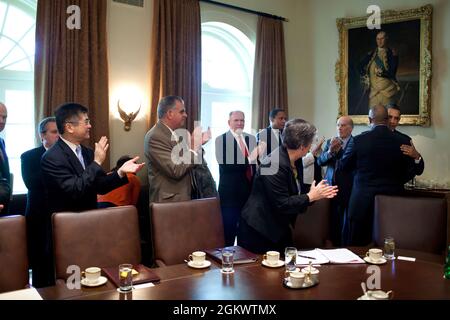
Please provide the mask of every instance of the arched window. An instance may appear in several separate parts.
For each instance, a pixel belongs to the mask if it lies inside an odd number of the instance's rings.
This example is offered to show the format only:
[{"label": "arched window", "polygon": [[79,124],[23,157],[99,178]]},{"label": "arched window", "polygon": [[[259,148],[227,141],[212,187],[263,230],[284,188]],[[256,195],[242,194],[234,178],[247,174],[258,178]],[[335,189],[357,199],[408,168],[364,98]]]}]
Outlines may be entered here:
[{"label": "arched window", "polygon": [[215,149],[214,142],[216,137],[229,130],[227,121],[231,111],[242,110],[245,114],[245,132],[251,132],[251,107],[254,55],[255,47],[251,40],[242,32],[233,26],[220,22],[204,22],[202,26],[202,74],[201,119],[203,128],[210,127],[213,135],[212,141],[205,146],[206,160],[215,180],[219,181],[218,165],[215,156]]},{"label": "arched window", "polygon": [[26,193],[27,190],[22,180],[21,171],[20,155],[25,151],[34,147],[35,136],[34,113],[34,90],[33,86],[34,78],[35,27],[36,13],[36,0],[0,0],[0,101],[4,102],[7,107],[8,115],[6,126],[0,135],[5,140],[7,153],[9,158],[10,170],[14,177],[13,193]]}]

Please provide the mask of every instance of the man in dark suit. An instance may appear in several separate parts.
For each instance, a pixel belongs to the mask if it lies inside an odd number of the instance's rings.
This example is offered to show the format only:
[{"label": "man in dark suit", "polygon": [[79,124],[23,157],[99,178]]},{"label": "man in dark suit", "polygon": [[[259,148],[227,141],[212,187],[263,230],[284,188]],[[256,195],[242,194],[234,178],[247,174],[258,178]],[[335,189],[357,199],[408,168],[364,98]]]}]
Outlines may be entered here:
[{"label": "man in dark suit", "polygon": [[370,243],[372,238],[374,199],[376,194],[397,194],[402,192],[404,183],[412,178],[414,167],[414,162],[412,158],[404,155],[399,147],[406,142],[404,138],[393,133],[388,126],[388,114],[386,108],[380,104],[370,109],[369,118],[372,129],[354,137],[353,142],[349,144],[341,160],[342,168],[347,171],[356,170],[349,205],[350,239],[349,245],[364,246]]},{"label": "man in dark suit", "polygon": [[254,136],[243,132],[245,121],[245,114],[241,111],[234,111],[230,113],[228,123],[230,130],[222,135],[217,137],[215,143],[216,156],[219,166],[220,179],[218,188],[220,199],[224,228],[225,242],[226,246],[230,246],[234,244],[242,208],[247,200],[250,193],[253,179],[253,175],[256,169],[256,160],[258,153],[258,148],[265,148],[265,144],[263,141],[257,149],[256,144],[256,140]]},{"label": "man in dark suit", "polygon": [[[8,215],[9,208],[9,204],[11,197],[12,190],[11,181],[11,177],[10,173],[9,162],[6,152],[5,143],[3,139],[4,138],[0,138],[0,194],[0,206],[3,206],[3,208],[0,207],[0,216],[4,216]],[[4,130],[6,124],[7,116],[7,109],[4,103],[0,102],[0,133]]]},{"label": "man in dark suit", "polygon": [[282,137],[281,139],[282,134],[286,121],[287,117],[285,111],[282,109],[277,108],[272,110],[269,114],[270,126],[262,130],[256,135],[257,143],[258,144],[263,140],[267,146],[266,150],[265,155],[269,155],[271,153],[280,146],[282,142]]},{"label": "man in dark suit", "polygon": [[49,239],[46,238],[50,233],[51,226],[45,216],[47,211],[45,198],[44,185],[40,162],[42,156],[46,150],[53,146],[58,139],[59,135],[57,129],[55,117],[49,117],[42,120],[38,126],[38,134],[40,135],[42,146],[26,151],[21,156],[21,160],[22,178],[28,190],[26,210],[28,249],[30,265],[32,270],[32,282],[33,286],[38,288],[47,286],[51,284],[53,277],[50,272],[52,268],[46,264],[52,263],[52,252],[50,252],[48,247]]},{"label": "man in dark suit", "polygon": [[80,144],[89,138],[91,125],[88,116],[88,108],[76,103],[65,103],[55,111],[56,123],[60,134],[60,138],[53,147],[46,151],[41,160],[42,170],[48,198],[48,206],[51,213],[62,211],[83,211],[97,208],[97,194],[104,194],[127,183],[126,172],[135,173],[141,169],[144,164],[136,164],[137,157],[128,161],[114,173],[107,175],[101,166],[104,161],[109,147],[108,140],[104,135],[95,145],[95,152]]},{"label": "man in dark suit", "polygon": [[[48,150],[44,154],[41,159],[41,167],[43,175],[48,210],[45,219],[49,226],[51,222],[51,215],[56,212],[67,211],[78,212],[97,208],[97,194],[104,194],[127,183],[126,173],[137,173],[145,164],[136,164],[138,156],[126,162],[114,173],[107,175],[101,166],[105,159],[109,145],[108,140],[104,135],[95,145],[95,151],[81,145],[82,142],[89,138],[91,125],[88,116],[88,108],[76,103],[67,103],[60,106],[55,112],[56,123],[60,136],[59,140]],[[53,239],[50,232],[46,239]],[[51,242],[47,247],[52,248]]]},{"label": "man in dark suit", "polygon": [[389,127],[396,135],[400,135],[407,141],[409,141],[409,143],[402,145],[401,149],[404,154],[409,156],[414,159],[415,167],[415,175],[421,175],[424,170],[424,161],[420,153],[416,149],[411,138],[411,137],[396,130],[397,126],[398,126],[401,119],[401,114],[400,107],[395,104],[388,106]]},{"label": "man in dark suit", "polygon": [[341,116],[337,122],[337,136],[327,140],[326,144],[322,153],[317,160],[318,165],[327,167],[325,176],[325,180],[331,185],[337,185],[339,189],[339,193],[332,201],[332,212],[330,222],[330,229],[331,239],[334,246],[338,247],[342,245],[347,237],[347,228],[343,228],[348,224],[347,210],[353,182],[353,172],[346,172],[339,169],[339,163],[349,143],[353,143],[352,131],[354,126],[352,119],[348,116]]}]

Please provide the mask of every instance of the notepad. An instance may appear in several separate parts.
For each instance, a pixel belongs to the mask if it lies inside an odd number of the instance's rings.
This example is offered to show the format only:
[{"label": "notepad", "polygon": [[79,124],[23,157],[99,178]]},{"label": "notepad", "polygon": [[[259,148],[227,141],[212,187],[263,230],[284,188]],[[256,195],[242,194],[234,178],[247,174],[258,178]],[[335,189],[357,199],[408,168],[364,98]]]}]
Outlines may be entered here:
[{"label": "notepad", "polygon": [[[133,266],[137,273],[133,275],[133,285],[151,282],[160,282],[160,277],[151,270],[142,264],[138,264]],[[112,267],[106,267],[102,268],[104,274],[119,288],[119,277],[118,266]]]},{"label": "notepad", "polygon": [[220,248],[208,249],[204,250],[208,256],[220,263],[222,258],[222,250],[226,248],[234,251],[234,264],[243,264],[256,262],[258,259],[258,255],[255,254],[239,246],[228,246],[230,247]]},{"label": "notepad", "polygon": [[319,249],[317,248],[313,250],[303,251],[298,251],[297,255],[296,264],[298,265],[319,264],[325,264],[329,263],[334,264],[354,264],[365,263],[363,259],[351,251],[345,248],[333,249]]}]

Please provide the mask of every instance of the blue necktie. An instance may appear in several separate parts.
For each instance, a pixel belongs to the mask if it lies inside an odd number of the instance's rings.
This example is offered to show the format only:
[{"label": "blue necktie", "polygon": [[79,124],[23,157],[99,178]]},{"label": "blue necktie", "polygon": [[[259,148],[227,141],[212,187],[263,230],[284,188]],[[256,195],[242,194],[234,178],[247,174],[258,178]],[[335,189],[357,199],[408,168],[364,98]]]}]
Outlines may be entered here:
[{"label": "blue necktie", "polygon": [[85,168],[84,160],[82,154],[82,150],[81,146],[77,146],[76,149],[76,154],[83,168],[84,170]]}]

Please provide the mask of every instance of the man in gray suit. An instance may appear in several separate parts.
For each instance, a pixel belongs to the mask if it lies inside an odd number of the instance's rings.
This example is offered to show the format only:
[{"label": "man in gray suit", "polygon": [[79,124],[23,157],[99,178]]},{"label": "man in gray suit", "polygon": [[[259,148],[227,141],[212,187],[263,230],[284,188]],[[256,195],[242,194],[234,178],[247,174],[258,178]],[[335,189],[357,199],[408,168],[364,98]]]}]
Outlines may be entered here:
[{"label": "man in gray suit", "polygon": [[177,96],[166,96],[159,101],[157,112],[159,121],[146,133],[144,144],[144,149],[147,160],[149,187],[149,202],[170,202],[191,200],[191,178],[190,173],[194,166],[201,163],[202,159],[202,144],[206,143],[210,138],[210,131],[202,133],[200,127],[195,128],[192,137],[187,131],[183,129],[187,116],[183,99]]}]

